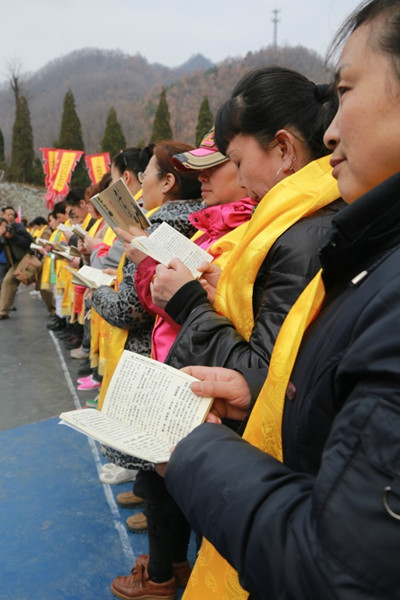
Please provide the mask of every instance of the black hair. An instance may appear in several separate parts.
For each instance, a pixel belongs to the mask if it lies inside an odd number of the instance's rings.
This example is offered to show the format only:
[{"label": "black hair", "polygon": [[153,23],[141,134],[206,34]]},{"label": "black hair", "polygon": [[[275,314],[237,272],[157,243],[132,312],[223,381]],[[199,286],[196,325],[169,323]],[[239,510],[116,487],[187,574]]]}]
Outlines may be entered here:
[{"label": "black hair", "polygon": [[66,210],[66,205],[65,201],[60,201],[54,205],[53,210],[54,216],[57,214],[64,214],[65,216]]},{"label": "black hair", "polygon": [[14,213],[15,217],[17,216],[17,212],[14,207],[10,206],[5,206],[2,210],[3,214],[6,210],[12,210]]},{"label": "black hair", "polygon": [[66,204],[72,206],[78,206],[81,200],[84,200],[85,194],[85,188],[83,187],[75,187],[70,190],[65,199]]},{"label": "black hair", "polygon": [[367,0],[362,3],[348,18],[342,26],[330,47],[327,56],[328,61],[351,34],[362,25],[369,23],[377,19],[381,19],[382,27],[376,29],[376,33],[371,39],[372,43],[376,43],[381,50],[387,53],[392,57],[396,73],[400,79],[400,4],[399,0]]},{"label": "black hair", "polygon": [[38,216],[31,221],[30,226],[39,225],[46,225],[48,224],[47,220],[43,217],[42,216]]},{"label": "black hair", "polygon": [[144,148],[134,147],[126,148],[114,157],[112,163],[119,171],[121,175],[127,170],[134,173],[137,178],[139,172],[144,172],[153,154],[154,144],[150,144]]},{"label": "black hair", "polygon": [[298,72],[285,68],[274,66],[256,68],[246,74],[235,87],[229,99],[218,110],[215,121],[215,141],[220,151],[225,154],[230,142],[236,134],[246,134],[254,137],[262,148],[268,149],[273,142],[276,132],[283,128],[287,128],[297,137],[305,143],[312,158],[316,159],[330,152],[324,145],[323,136],[337,109],[337,101],[333,86],[327,84],[317,85]]}]

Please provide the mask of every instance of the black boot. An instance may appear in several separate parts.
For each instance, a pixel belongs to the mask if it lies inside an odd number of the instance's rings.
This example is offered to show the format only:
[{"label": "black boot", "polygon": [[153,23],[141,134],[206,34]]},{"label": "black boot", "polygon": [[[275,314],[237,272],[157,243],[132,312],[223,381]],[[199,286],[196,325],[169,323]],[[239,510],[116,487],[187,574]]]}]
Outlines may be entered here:
[{"label": "black boot", "polygon": [[65,318],[61,318],[54,314],[50,321],[47,325],[47,328],[52,331],[64,331],[67,325],[66,320]]}]

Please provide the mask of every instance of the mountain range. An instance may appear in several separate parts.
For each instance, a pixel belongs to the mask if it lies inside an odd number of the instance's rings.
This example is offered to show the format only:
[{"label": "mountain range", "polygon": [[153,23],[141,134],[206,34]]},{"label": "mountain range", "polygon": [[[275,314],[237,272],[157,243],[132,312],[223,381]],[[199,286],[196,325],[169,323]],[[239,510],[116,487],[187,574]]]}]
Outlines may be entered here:
[{"label": "mountain range", "polygon": [[[114,108],[129,145],[135,145],[140,141],[148,142],[161,88],[166,87],[174,138],[190,143],[194,142],[198,113],[204,95],[208,95],[211,109],[214,114],[219,104],[224,101],[237,81],[251,68],[268,64],[276,64],[297,70],[316,82],[326,81],[329,77],[322,58],[315,52],[301,46],[274,48],[270,46],[255,52],[250,52],[244,57],[229,57],[216,65],[201,55],[196,55],[180,66],[172,69],[157,63],[151,64],[141,55],[130,56],[117,51],[108,51],[90,48],[75,51],[65,56],[52,61],[36,72],[20,78],[23,91],[28,97],[36,152],[41,147],[52,147],[59,134],[64,96],[69,89],[73,92],[78,115],[80,119],[86,153],[100,152],[107,114],[110,108]],[[0,91],[0,128],[4,134],[6,155],[10,154],[12,129],[15,113],[14,97],[9,86],[4,83]]]}]

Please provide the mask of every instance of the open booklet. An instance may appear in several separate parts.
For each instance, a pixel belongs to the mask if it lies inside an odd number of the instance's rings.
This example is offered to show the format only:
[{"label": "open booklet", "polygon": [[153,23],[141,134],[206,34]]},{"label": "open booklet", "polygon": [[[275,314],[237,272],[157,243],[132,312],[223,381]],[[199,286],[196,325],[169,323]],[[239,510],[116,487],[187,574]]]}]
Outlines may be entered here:
[{"label": "open booklet", "polygon": [[59,223],[57,227],[57,229],[58,229],[64,233],[67,233],[72,234],[73,232],[71,227],[62,223]]},{"label": "open booklet", "polygon": [[111,286],[115,280],[115,276],[104,273],[99,269],[88,266],[83,266],[77,271],[71,268],[67,265],[63,266],[73,274],[72,281],[73,284],[80,285],[87,287],[91,289],[96,289],[102,285]]},{"label": "open booklet", "polygon": [[168,266],[169,262],[174,258],[179,258],[191,271],[194,277],[197,278],[201,275],[198,268],[201,263],[205,261],[212,262],[213,256],[208,253],[165,222],[164,222],[148,236],[140,236],[135,238],[131,241],[131,245],[137,248],[163,265]]},{"label": "open booklet", "polygon": [[46,246],[50,246],[52,249],[56,249],[61,252],[61,251],[65,251],[67,247],[59,242],[51,241],[48,239],[46,239],[39,237],[36,238],[36,243],[42,246],[42,247]]},{"label": "open booklet", "polygon": [[212,399],[199,397],[190,390],[190,384],[196,379],[172,367],[146,357],[125,350],[114,373],[101,411],[90,409],[83,409],[62,413],[59,418],[65,423],[100,442],[129,455],[155,464],[169,461],[171,447],[175,445],[197,426],[203,422],[211,406]]},{"label": "open booklet", "polygon": [[76,235],[81,239],[84,240],[86,235],[88,235],[87,231],[80,225],[78,224],[74,224],[72,227],[72,232]]},{"label": "open booklet", "polygon": [[86,235],[89,233],[80,225],[78,224],[73,224],[72,226],[68,226],[62,223],[59,223],[57,227],[58,229],[64,233],[73,234],[77,235],[80,239],[84,240]]},{"label": "open booklet", "polygon": [[80,257],[82,256],[78,249],[74,246],[65,246],[63,251],[54,249],[51,251],[58,257],[62,257],[72,262],[73,258]]},{"label": "open booklet", "polygon": [[98,194],[89,199],[95,207],[112,229],[119,228],[128,232],[130,226],[134,225],[139,227],[144,230],[150,226],[150,222],[136,201],[123,180],[124,179],[120,179]]},{"label": "open booklet", "polygon": [[36,243],[32,242],[30,245],[30,249],[33,250],[41,250],[43,249],[43,245],[40,245]]}]

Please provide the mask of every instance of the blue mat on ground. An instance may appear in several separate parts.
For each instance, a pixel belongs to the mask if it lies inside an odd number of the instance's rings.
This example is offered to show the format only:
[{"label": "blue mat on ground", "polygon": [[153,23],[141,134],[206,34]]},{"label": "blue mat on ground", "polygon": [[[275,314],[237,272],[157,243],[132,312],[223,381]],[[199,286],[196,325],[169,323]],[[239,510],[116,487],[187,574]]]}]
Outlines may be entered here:
[{"label": "blue mat on ground", "polygon": [[[112,579],[119,574],[128,574],[137,555],[148,552],[147,536],[130,534],[124,526],[124,521],[133,511],[118,508],[114,500],[115,494],[133,488],[131,483],[111,487],[101,484],[98,477],[99,458],[95,444],[82,435],[64,426],[58,425],[58,417],[0,433],[0,467],[1,471],[0,504],[0,600],[96,600],[113,598],[109,588]],[[193,547],[190,554],[193,560],[194,551]]]}]

